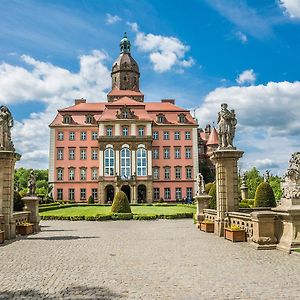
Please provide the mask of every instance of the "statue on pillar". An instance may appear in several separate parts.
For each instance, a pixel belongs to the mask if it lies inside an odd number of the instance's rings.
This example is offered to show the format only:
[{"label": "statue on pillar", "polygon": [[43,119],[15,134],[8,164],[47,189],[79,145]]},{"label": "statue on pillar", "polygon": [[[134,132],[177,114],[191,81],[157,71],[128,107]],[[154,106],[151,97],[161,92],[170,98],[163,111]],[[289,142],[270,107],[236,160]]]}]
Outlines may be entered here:
[{"label": "statue on pillar", "polygon": [[237,121],[235,111],[233,110],[229,111],[228,109],[228,105],[226,103],[222,103],[224,104],[221,104],[221,110],[218,114],[218,122],[219,148],[234,148],[233,143],[233,139],[234,139]]},{"label": "statue on pillar", "polygon": [[196,195],[203,195],[205,192],[205,184],[203,176],[201,173],[198,173],[196,179],[197,186],[197,190]]},{"label": "statue on pillar", "polygon": [[269,182],[270,177],[271,175],[270,174],[271,170],[266,170],[264,176],[263,174],[264,182]]},{"label": "statue on pillar", "polygon": [[5,106],[0,106],[0,150],[15,151],[13,143],[11,139],[11,128],[13,127],[14,123],[12,115],[8,108]]},{"label": "statue on pillar", "polygon": [[35,195],[36,187],[36,178],[33,170],[31,170],[29,179],[28,184],[28,190],[29,188],[28,194],[29,196],[33,196]]}]

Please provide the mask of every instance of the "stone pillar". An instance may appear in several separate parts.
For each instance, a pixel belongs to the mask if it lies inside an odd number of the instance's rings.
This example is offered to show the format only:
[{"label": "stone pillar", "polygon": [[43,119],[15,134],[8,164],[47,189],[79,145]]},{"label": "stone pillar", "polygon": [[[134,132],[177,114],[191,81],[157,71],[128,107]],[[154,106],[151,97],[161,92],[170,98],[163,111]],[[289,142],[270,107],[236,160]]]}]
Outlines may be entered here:
[{"label": "stone pillar", "polygon": [[115,152],[115,174],[120,175],[120,152],[121,151],[117,150]]},{"label": "stone pillar", "polygon": [[136,183],[133,183],[132,186],[132,203],[137,203],[137,187]]},{"label": "stone pillar", "polygon": [[275,212],[269,211],[257,211],[251,213],[251,220],[253,223],[253,235],[251,239],[252,243],[250,244],[259,250],[262,249],[268,250],[269,249],[276,249],[277,238],[276,237],[276,222],[277,216]]},{"label": "stone pillar", "polygon": [[241,189],[241,199],[243,200],[248,199],[248,187],[246,185],[242,185],[240,189]]},{"label": "stone pillar", "polygon": [[16,161],[20,160],[20,155],[12,151],[8,151],[0,150],[0,211],[0,215],[3,215],[3,222],[2,226],[1,226],[5,233],[5,239],[12,239],[16,237],[15,228],[15,223],[13,217],[13,210],[14,188],[14,169]]},{"label": "stone pillar", "polygon": [[39,199],[37,196],[33,195],[34,196],[26,196],[22,198],[22,200],[24,203],[24,211],[30,211],[29,220],[30,223],[34,224],[34,232],[38,232],[40,231],[40,227],[39,222],[40,222],[39,209]]},{"label": "stone pillar", "polygon": [[208,208],[209,200],[213,197],[207,194],[199,194],[201,195],[196,195],[194,198],[195,201],[197,206],[197,214],[196,212],[197,220],[197,225],[202,221],[205,219],[204,214],[204,209],[206,209]]},{"label": "stone pillar", "polygon": [[99,152],[99,176],[102,177],[104,176],[104,152],[105,151],[101,150]]},{"label": "stone pillar", "polygon": [[131,175],[137,174],[136,173],[136,152],[137,151],[133,150],[131,152]]},{"label": "stone pillar", "polygon": [[238,171],[237,164],[239,157],[240,159],[245,152],[233,149],[222,149],[214,151],[211,159],[214,161],[216,170],[216,187],[217,209],[217,216],[215,222],[215,233],[219,236],[224,236],[224,228],[226,213],[229,212],[238,211],[239,192],[238,191]]}]

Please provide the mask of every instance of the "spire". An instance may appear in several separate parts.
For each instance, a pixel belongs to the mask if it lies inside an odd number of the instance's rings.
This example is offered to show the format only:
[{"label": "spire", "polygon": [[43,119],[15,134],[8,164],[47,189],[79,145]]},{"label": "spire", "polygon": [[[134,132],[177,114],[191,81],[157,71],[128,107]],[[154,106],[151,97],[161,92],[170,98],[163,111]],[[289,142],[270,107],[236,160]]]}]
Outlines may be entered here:
[{"label": "spire", "polygon": [[120,42],[120,53],[130,53],[130,49],[131,45],[126,33],[125,31],[124,36],[125,37],[123,37]]}]

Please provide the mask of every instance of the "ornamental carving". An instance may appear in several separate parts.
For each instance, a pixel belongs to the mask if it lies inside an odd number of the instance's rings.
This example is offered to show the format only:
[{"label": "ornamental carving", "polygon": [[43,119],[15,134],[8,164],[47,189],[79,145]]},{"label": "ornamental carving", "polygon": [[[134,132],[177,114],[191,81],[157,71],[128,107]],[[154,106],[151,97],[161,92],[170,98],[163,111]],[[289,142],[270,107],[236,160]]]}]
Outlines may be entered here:
[{"label": "ornamental carving", "polygon": [[284,180],[282,184],[283,188],[283,197],[287,199],[300,199],[300,152],[297,152],[292,154],[291,158],[289,161],[290,164],[288,168],[284,177]]},{"label": "ornamental carving", "polygon": [[119,109],[121,110],[116,113],[116,118],[119,119],[135,119],[136,117],[133,111],[131,111],[131,109],[125,104],[124,106]]},{"label": "ornamental carving", "polygon": [[5,106],[0,106],[0,150],[15,151],[13,143],[11,137],[11,130],[14,124],[13,118],[11,113],[9,109]]}]

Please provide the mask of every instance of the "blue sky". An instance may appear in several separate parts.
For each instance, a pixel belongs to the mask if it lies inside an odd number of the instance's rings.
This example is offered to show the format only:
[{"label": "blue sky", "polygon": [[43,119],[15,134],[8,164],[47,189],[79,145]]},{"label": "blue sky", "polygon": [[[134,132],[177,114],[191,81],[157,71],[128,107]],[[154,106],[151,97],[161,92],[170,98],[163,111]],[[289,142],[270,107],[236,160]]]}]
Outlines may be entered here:
[{"label": "blue sky", "polygon": [[111,66],[119,54],[119,41],[125,30],[132,43],[132,54],[139,64],[141,75],[141,89],[145,94],[145,101],[158,101],[162,98],[175,98],[177,104],[195,110],[200,126],[214,122],[221,102],[228,102],[231,107],[236,109],[239,122],[236,145],[246,152],[240,166],[244,170],[256,165],[262,170],[270,168],[274,174],[281,174],[286,167],[291,153],[300,149],[300,123],[299,119],[300,105],[300,67],[300,0],[272,0],[258,1],[226,0],[154,1],[92,1],[10,1],[0,0],[0,103],[8,104],[16,120],[14,135],[16,147],[24,157],[18,166],[47,167],[49,131],[47,127],[57,109],[71,104],[76,97],[84,97],[91,101],[103,101],[110,87],[109,74]]}]

